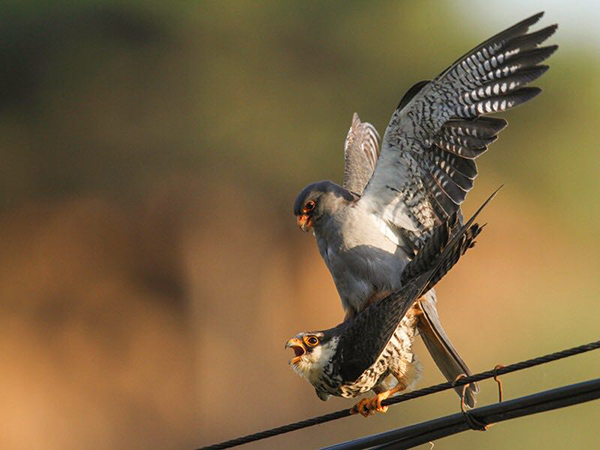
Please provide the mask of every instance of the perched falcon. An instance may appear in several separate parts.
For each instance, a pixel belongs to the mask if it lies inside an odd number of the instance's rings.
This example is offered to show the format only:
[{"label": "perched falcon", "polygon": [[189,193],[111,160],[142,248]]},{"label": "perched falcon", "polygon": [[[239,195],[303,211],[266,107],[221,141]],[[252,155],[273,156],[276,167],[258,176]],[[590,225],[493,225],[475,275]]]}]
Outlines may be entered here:
[{"label": "perched falcon", "polygon": [[[541,64],[557,49],[556,45],[540,47],[556,30],[556,24],[531,33],[527,30],[544,15],[539,13],[494,36],[462,57],[433,80],[417,83],[403,97],[386,130],[379,155],[379,137],[373,125],[361,122],[355,113],[345,144],[345,171],[343,187],[329,181],[317,182],[304,188],[295,201],[294,210],[300,229],[314,232],[320,253],[332,275],[348,319],[370,305],[402,287],[399,275],[437,225],[458,211],[477,175],[476,157],[484,153],[507,123],[502,118],[482,117],[488,113],[501,112],[522,104],[540,93],[539,87],[524,87],[542,75],[549,67]],[[437,365],[448,380],[454,380],[460,373],[470,373],[441,327],[435,304],[435,294],[432,290],[415,305],[418,330]],[[473,406],[477,388],[474,384],[466,396],[467,405]],[[408,335],[414,335],[414,330],[407,330]]]},{"label": "perched falcon", "polygon": [[[327,400],[331,395],[352,398],[371,390],[378,394],[372,399],[363,399],[353,408],[353,412],[359,412],[365,416],[376,411],[386,412],[387,408],[381,405],[381,401],[411,385],[416,373],[412,350],[406,347],[405,336],[406,329],[415,329],[414,325],[406,326],[413,319],[408,309],[447,273],[465,251],[474,245],[474,240],[482,228],[473,222],[478,213],[491,200],[492,196],[475,214],[466,225],[460,226],[457,211],[445,222],[436,227],[421,249],[401,274],[402,288],[366,308],[359,314],[334,328],[323,331],[300,333],[286,343],[286,348],[293,348],[295,356],[290,361],[293,369],[313,385],[320,399]],[[397,380],[396,386],[391,388],[388,377]]]}]

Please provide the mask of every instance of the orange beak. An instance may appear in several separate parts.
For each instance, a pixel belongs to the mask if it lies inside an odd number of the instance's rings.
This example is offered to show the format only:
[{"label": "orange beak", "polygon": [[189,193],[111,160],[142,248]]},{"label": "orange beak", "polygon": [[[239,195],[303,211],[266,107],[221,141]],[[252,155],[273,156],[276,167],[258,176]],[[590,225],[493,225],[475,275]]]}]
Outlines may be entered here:
[{"label": "orange beak", "polygon": [[303,343],[300,339],[296,338],[291,338],[286,344],[285,348],[292,348],[294,352],[295,357],[290,360],[288,364],[294,365],[298,363],[303,355],[306,353],[306,350]]},{"label": "orange beak", "polygon": [[312,225],[313,219],[312,217],[305,214],[304,214],[297,216],[297,223],[301,230],[305,232],[307,232],[311,229]]}]

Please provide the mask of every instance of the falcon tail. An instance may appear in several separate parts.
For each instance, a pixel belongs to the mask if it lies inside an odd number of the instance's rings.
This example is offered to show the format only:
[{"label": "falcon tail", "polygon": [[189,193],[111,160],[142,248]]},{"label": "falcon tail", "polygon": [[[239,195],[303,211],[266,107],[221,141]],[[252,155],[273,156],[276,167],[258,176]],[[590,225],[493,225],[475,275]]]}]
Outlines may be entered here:
[{"label": "falcon tail", "polygon": [[[446,379],[451,382],[455,381],[458,376],[462,374],[469,376],[471,373],[468,367],[459,355],[442,327],[433,298],[427,298],[433,293],[429,292],[418,303],[421,312],[418,323],[419,334],[436,364]],[[475,383],[470,383],[465,391],[464,401],[467,406],[473,408],[476,403],[476,395],[479,391],[479,386]],[[461,397],[463,386],[455,388],[458,395]]]}]

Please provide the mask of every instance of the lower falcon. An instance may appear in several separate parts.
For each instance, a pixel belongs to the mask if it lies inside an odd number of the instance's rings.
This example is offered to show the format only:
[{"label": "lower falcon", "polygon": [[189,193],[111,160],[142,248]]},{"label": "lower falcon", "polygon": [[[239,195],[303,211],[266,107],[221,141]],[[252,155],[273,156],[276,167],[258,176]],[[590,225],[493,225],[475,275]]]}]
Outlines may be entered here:
[{"label": "lower falcon", "polygon": [[[388,408],[382,406],[381,401],[409,386],[419,372],[411,348],[414,335],[408,335],[406,330],[414,330],[415,315],[411,312],[416,301],[443,277],[466,251],[474,245],[474,240],[482,228],[472,222],[486,204],[491,200],[493,195],[480,207],[467,224],[460,226],[457,213],[451,216],[447,222],[436,228],[419,253],[406,267],[401,276],[403,282],[400,290],[373,304],[356,316],[329,330],[300,333],[286,343],[286,348],[292,348],[295,355],[290,361],[293,369],[313,385],[319,398],[326,401],[331,395],[352,398],[372,390],[378,395],[372,399],[363,399],[351,410],[367,416],[375,411],[385,412]],[[396,386],[390,389],[390,381],[397,380]]]}]

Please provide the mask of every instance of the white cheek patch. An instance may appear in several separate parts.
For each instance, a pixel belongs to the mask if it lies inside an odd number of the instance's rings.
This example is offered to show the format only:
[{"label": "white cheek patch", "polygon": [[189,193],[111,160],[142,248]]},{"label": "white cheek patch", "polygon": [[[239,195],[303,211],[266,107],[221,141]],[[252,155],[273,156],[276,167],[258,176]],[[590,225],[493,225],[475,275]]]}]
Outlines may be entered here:
[{"label": "white cheek patch", "polygon": [[316,374],[316,372],[320,372],[324,363],[321,359],[322,353],[322,346],[318,346],[309,353],[304,354],[301,358],[297,363],[293,365],[293,369],[302,377],[312,379]]},{"label": "white cheek patch", "polygon": [[335,353],[335,351],[339,339],[337,336],[326,344],[315,347],[312,352],[303,355],[297,364],[292,365],[293,370],[302,377],[309,379],[309,381],[319,379],[323,369],[329,362]]}]

